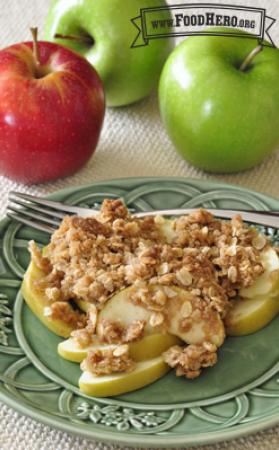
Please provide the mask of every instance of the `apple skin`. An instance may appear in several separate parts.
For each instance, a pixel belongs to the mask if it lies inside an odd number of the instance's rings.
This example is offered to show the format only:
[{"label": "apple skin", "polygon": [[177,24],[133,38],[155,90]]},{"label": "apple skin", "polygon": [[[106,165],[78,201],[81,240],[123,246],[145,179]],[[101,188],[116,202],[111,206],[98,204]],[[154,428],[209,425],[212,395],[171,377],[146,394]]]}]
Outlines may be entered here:
[{"label": "apple skin", "polygon": [[[157,86],[163,65],[172,48],[172,39],[158,39],[150,40],[147,46],[135,48],[130,48],[137,35],[137,30],[131,22],[132,18],[139,16],[141,8],[163,6],[167,5],[165,0],[53,0],[51,5],[46,23],[45,34],[46,40],[58,42],[70,47],[79,52],[96,68],[104,84],[107,106],[123,106],[137,101],[145,97]],[[94,39],[94,44],[90,45],[83,44],[63,39],[53,39],[56,33],[67,35],[79,35],[83,33],[90,36]]]},{"label": "apple skin", "polygon": [[[97,73],[87,61],[79,55],[70,50],[56,44],[45,42],[38,42],[41,66],[36,70],[35,60],[32,50],[34,44],[27,42],[9,47],[0,51],[0,173],[14,180],[28,184],[33,183],[43,182],[72,174],[83,166],[88,160],[96,148],[103,121],[105,104],[102,84]],[[39,71],[40,75],[35,74]]]},{"label": "apple skin", "polygon": [[277,49],[265,47],[261,53],[256,56],[249,70],[245,72],[240,71],[239,67],[246,57],[257,45],[253,39],[229,37],[198,36],[188,38],[177,47],[167,60],[160,79],[159,96],[161,116],[171,140],[179,153],[188,161],[195,166],[209,172],[222,173],[230,173],[248,169],[258,164],[275,149],[279,143],[279,53]]}]

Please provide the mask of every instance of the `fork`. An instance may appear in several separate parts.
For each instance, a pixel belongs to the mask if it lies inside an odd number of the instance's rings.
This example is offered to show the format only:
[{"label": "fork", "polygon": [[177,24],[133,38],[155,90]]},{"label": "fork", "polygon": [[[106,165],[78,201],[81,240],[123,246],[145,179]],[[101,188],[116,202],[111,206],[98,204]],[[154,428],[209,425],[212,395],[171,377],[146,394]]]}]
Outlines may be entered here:
[{"label": "fork", "polygon": [[[51,234],[58,228],[63,218],[67,215],[78,215],[82,217],[91,217],[96,215],[100,212],[95,209],[86,208],[68,205],[58,202],[12,191],[9,195],[9,204],[7,210],[7,216],[12,219],[23,224],[31,227]],[[279,211],[274,212],[270,211],[250,211],[246,210],[206,209],[217,217],[228,219],[233,217],[237,214],[241,214],[244,221],[274,228],[279,228]],[[177,209],[159,210],[145,212],[133,213],[132,216],[136,218],[140,218],[159,215],[166,216],[177,216],[186,215],[197,210],[196,208]]]}]

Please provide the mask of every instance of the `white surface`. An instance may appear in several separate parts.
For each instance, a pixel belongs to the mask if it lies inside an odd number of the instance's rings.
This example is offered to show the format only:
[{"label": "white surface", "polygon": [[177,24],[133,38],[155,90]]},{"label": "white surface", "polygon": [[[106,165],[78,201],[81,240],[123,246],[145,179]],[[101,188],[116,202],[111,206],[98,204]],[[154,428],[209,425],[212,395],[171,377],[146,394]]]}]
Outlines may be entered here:
[{"label": "white surface", "polygon": [[[68,186],[77,186],[99,180],[131,176],[155,176],[170,175],[219,180],[254,189],[279,198],[279,152],[274,154],[260,166],[246,173],[226,176],[207,175],[191,167],[176,154],[162,126],[159,115],[156,94],[133,106],[107,111],[102,137],[96,153],[86,167],[74,176],[48,184],[29,187],[21,186],[0,176],[0,190],[2,201],[0,207],[0,217],[5,213],[8,192],[13,189],[43,195]],[[103,450],[120,448],[84,441],[42,425],[18,414],[3,404],[0,408],[0,450]],[[0,47],[24,40],[29,40],[28,27],[37,25],[42,29],[44,20],[49,4],[49,0],[1,0],[0,17]],[[279,427],[236,441],[203,447],[204,450],[279,450]],[[266,7],[269,14],[278,19],[277,28],[277,37],[279,25],[279,0],[258,1],[234,0],[234,4]],[[168,3],[180,3],[173,0]],[[199,3],[195,0],[191,2]]]}]

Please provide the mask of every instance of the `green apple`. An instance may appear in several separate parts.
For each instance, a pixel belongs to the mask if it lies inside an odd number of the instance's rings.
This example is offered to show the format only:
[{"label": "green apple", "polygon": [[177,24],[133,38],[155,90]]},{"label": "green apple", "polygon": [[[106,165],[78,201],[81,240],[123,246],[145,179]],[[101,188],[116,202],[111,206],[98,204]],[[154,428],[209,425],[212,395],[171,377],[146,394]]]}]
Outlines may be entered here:
[{"label": "green apple", "polygon": [[[146,324],[144,331],[146,336],[158,333],[161,335],[161,345],[164,345],[164,332],[177,337],[188,344],[201,344],[206,340],[218,346],[222,345],[224,341],[225,335],[223,323],[217,311],[212,311],[200,318],[200,320],[193,319],[191,326],[184,330],[181,326],[181,318],[190,317],[192,313],[198,312],[192,295],[182,288],[175,286],[168,287],[172,292],[172,297],[165,307],[164,312],[167,320],[160,325],[153,326],[151,318],[152,312],[142,305],[133,303],[130,298],[133,287],[129,287],[115,294],[105,305],[98,316],[97,327],[97,336],[102,335],[102,331],[103,323],[110,321],[118,321],[123,327],[127,327],[132,324],[135,320],[144,320]],[[160,286],[149,286],[154,292]]]},{"label": "green apple", "polygon": [[[72,331],[76,330],[77,324],[75,323],[69,323],[65,320],[61,319],[56,319],[46,313],[50,305],[50,303],[44,291],[38,289],[37,284],[46,274],[38,268],[33,261],[31,261],[24,276],[21,288],[21,292],[26,302],[31,310],[46,327],[54,333],[61,337],[68,338]],[[70,312],[74,312],[69,302],[68,306]]]},{"label": "green apple", "polygon": [[250,287],[246,288],[240,289],[238,299],[232,301],[232,307],[229,311],[225,319],[226,330],[227,334],[236,336],[241,335],[245,335],[256,332],[268,324],[279,312],[279,259],[275,249],[269,248],[261,254],[261,261],[264,271]]},{"label": "green apple", "polygon": [[194,36],[183,41],[170,55],[165,65],[160,79],[159,94],[161,116],[171,140],[179,153],[193,165],[210,172],[227,173],[248,169],[259,163],[276,148],[279,143],[279,49],[267,47],[259,48],[248,62],[247,57],[257,46],[254,39],[214,36]]},{"label": "green apple", "polygon": [[239,293],[241,297],[246,298],[252,298],[265,295],[266,296],[279,296],[279,258],[276,252],[273,248],[269,248],[261,254],[260,260],[263,266],[264,271],[249,288],[242,288]]},{"label": "green apple", "polygon": [[[105,89],[107,104],[111,106],[117,106],[126,105],[141,99],[148,95],[157,85],[163,65],[171,49],[171,39],[160,39],[150,40],[147,46],[130,48],[137,35],[137,30],[130,20],[140,15],[141,8],[166,6],[166,1],[160,0],[53,0],[51,5],[46,24],[45,38],[68,46],[82,54],[95,67],[103,82]],[[56,34],[81,37],[82,41],[78,42],[74,39],[53,39]],[[162,17],[166,18],[166,12],[162,12]]]},{"label": "green apple", "polygon": [[[155,333],[143,337],[141,340],[129,343],[129,353],[132,359],[137,362],[143,361],[148,359],[152,359],[160,355],[174,345],[178,345],[182,342],[176,337],[166,333]],[[116,345],[109,345],[98,343],[97,336],[95,341],[88,347],[81,347],[74,338],[70,338],[58,344],[58,354],[65,359],[75,362],[82,362],[86,357],[90,350],[98,348],[116,348]]]},{"label": "green apple", "polygon": [[100,397],[105,397],[114,396],[129,392],[143,387],[155,381],[160,378],[168,372],[170,368],[163,360],[163,359],[160,355],[159,357],[145,361],[137,363],[135,368],[133,371],[108,375],[98,376],[88,371],[83,372],[79,380],[79,386],[81,391],[89,396]]},{"label": "green apple", "polygon": [[263,296],[251,298],[240,298],[236,300],[233,300],[233,307],[229,312],[225,319],[226,331],[227,335],[237,336],[246,335],[257,332],[269,323],[279,312],[279,294],[276,296]]}]

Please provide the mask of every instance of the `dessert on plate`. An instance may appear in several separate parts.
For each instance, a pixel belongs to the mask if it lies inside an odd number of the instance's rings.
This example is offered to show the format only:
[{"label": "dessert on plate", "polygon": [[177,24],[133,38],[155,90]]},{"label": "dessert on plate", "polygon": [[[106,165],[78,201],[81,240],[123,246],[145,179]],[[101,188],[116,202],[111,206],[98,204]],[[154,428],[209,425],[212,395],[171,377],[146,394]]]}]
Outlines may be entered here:
[{"label": "dessert on plate", "polygon": [[134,219],[120,200],[105,200],[98,215],[87,218],[72,216],[64,218],[58,230],[54,232],[48,245],[42,251],[34,242],[30,243],[31,261],[24,278],[22,289],[24,298],[32,310],[50,330],[67,339],[58,345],[58,354],[71,361],[81,362],[82,374],[79,383],[81,390],[89,395],[100,396],[116,395],[139,388],[154,381],[163,375],[171,368],[175,369],[176,375],[192,379],[198,377],[205,368],[216,364],[218,349],[223,343],[227,334],[238,335],[254,332],[266,325],[279,312],[279,261],[277,249],[272,246],[268,238],[253,227],[247,226],[238,215],[230,221],[219,220],[204,209],[200,209],[191,214],[168,220],[160,216]]}]

